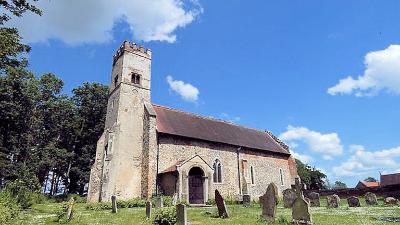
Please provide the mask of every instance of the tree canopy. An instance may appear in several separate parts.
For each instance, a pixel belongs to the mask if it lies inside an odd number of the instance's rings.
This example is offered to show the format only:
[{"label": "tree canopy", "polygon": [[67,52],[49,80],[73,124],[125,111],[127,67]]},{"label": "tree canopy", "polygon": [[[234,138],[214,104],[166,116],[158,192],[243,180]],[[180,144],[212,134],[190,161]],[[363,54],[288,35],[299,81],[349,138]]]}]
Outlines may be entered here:
[{"label": "tree canopy", "polygon": [[318,190],[322,189],[326,189],[327,187],[324,180],[327,176],[322,172],[314,167],[311,167],[310,165],[302,163],[300,160],[296,159],[296,163],[298,175],[299,175],[303,183],[306,185],[307,189]]}]

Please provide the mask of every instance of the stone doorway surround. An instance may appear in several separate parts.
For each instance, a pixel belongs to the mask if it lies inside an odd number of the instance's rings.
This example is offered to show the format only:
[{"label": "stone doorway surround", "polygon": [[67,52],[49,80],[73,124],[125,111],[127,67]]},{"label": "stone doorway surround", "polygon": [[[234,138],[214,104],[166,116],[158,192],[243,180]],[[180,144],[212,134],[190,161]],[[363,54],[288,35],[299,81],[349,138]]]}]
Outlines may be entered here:
[{"label": "stone doorway surround", "polygon": [[[196,153],[195,155],[183,161],[179,161],[173,166],[175,171],[178,174],[176,184],[176,189],[175,191],[178,195],[180,201],[189,203],[189,172],[192,168],[199,167],[203,172],[203,193],[204,197],[203,198],[204,202],[201,204],[205,204],[209,199],[213,197],[214,190],[213,189],[213,179],[212,181],[213,173],[213,168],[200,156]],[[171,166],[168,170],[171,171]]]}]

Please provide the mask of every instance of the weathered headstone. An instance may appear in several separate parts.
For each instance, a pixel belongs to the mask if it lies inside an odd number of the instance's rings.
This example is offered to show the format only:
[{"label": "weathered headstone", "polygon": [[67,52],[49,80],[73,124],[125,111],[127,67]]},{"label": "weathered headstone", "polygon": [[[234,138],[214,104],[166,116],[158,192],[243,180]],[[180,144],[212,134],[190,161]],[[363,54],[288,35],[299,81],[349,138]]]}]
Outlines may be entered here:
[{"label": "weathered headstone", "polygon": [[67,214],[67,219],[68,221],[72,219],[73,215],[74,199],[72,196],[68,203]]},{"label": "weathered headstone", "polygon": [[377,198],[375,194],[370,192],[367,192],[365,195],[365,200],[367,205],[377,205],[378,203]]},{"label": "weathered headstone", "polygon": [[177,193],[174,193],[173,197],[172,198],[172,203],[174,206],[177,205],[178,197]]},{"label": "weathered headstone", "polygon": [[187,225],[187,215],[186,206],[183,204],[177,204],[176,207],[176,211],[177,215],[176,213],[177,223],[179,225]]},{"label": "weathered headstone", "polygon": [[226,205],[223,198],[217,189],[215,191],[215,201],[217,206],[218,212],[219,217],[222,218],[228,218],[229,216]]},{"label": "weathered headstone", "polygon": [[301,182],[300,177],[296,177],[295,179],[295,183],[296,199],[292,207],[292,214],[293,222],[294,224],[305,225],[311,225],[312,223],[312,217],[310,211],[309,203],[304,199],[304,196],[302,190],[303,188],[304,190],[304,186]]},{"label": "weathered headstone", "polygon": [[163,208],[164,206],[163,197],[161,196],[157,196],[156,199],[156,203],[155,204],[156,208]]},{"label": "weathered headstone", "polygon": [[152,205],[151,201],[147,201],[146,204],[146,218],[149,219],[151,218]]},{"label": "weathered headstone", "polygon": [[270,183],[268,186],[266,193],[259,198],[260,202],[262,206],[262,213],[261,217],[266,220],[269,221],[273,221],[275,220],[277,204],[278,204],[278,193],[276,185],[274,183]]},{"label": "weathered headstone", "polygon": [[388,205],[394,206],[395,205],[400,205],[400,201],[395,198],[391,197],[387,197],[386,199],[385,197],[385,204]]},{"label": "weathered headstone", "polygon": [[290,208],[292,207],[294,202],[296,198],[296,192],[292,189],[290,188],[283,191],[283,197],[284,207],[286,208]]},{"label": "weathered headstone", "polygon": [[360,203],[359,199],[355,196],[350,196],[352,197],[347,198],[348,206],[351,207],[359,207],[361,206]]},{"label": "weathered headstone", "polygon": [[250,207],[251,203],[251,195],[247,194],[244,194],[243,197],[243,206],[246,207]]},{"label": "weathered headstone", "polygon": [[112,206],[112,213],[117,213],[117,203],[116,196],[112,195],[114,196],[111,196]]},{"label": "weathered headstone", "polygon": [[310,199],[310,206],[313,207],[320,207],[320,197],[319,193],[313,192],[312,192],[308,194],[308,198]]},{"label": "weathered headstone", "polygon": [[330,208],[338,208],[340,205],[340,199],[338,195],[334,194],[334,195],[327,196],[327,207]]}]

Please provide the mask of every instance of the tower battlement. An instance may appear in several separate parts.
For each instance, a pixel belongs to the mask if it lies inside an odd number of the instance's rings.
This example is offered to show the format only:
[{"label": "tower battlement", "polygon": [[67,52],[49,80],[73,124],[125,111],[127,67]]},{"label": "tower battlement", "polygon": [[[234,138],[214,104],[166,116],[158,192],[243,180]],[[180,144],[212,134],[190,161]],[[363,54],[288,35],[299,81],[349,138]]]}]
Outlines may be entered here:
[{"label": "tower battlement", "polygon": [[113,56],[113,66],[119,58],[120,57],[125,53],[123,52],[129,52],[141,55],[142,56],[151,59],[151,49],[146,48],[133,42],[125,41],[122,44]]}]

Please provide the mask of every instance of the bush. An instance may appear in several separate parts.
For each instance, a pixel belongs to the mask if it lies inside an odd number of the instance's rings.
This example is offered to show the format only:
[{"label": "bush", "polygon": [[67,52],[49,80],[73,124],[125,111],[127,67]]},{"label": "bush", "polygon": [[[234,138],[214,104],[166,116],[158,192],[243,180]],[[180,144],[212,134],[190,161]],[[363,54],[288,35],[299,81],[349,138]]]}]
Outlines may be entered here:
[{"label": "bush", "polygon": [[47,203],[48,201],[48,197],[45,195],[41,193],[35,192],[33,193],[31,193],[31,197],[33,205],[34,204],[40,204]]},{"label": "bush", "polygon": [[74,202],[64,202],[60,204],[60,205],[57,209],[55,213],[56,213],[56,222],[63,223],[65,223],[70,222],[68,221],[72,219],[72,217],[68,220],[67,213],[68,215],[68,209],[71,205],[72,207],[72,216],[74,212]]},{"label": "bush", "polygon": [[11,193],[7,192],[0,192],[0,224],[5,224],[11,220],[17,217],[21,209],[15,198],[12,197]]},{"label": "bush", "polygon": [[175,207],[163,207],[165,208],[160,208],[155,211],[154,216],[154,224],[159,225],[172,225],[176,224],[176,211]]},{"label": "bush", "polygon": [[145,207],[146,203],[147,202],[143,199],[139,198],[133,198],[133,199],[118,201],[117,199],[117,207],[120,208],[130,208],[141,207]]},{"label": "bush", "polygon": [[216,203],[214,198],[212,198],[208,199],[209,200],[205,203],[208,205],[215,205]]},{"label": "bush", "polygon": [[26,209],[32,206],[35,202],[35,195],[38,194],[38,190],[40,189],[36,178],[22,176],[24,177],[16,179],[12,181],[6,183],[5,190],[11,194],[16,200],[19,205],[24,209]]},{"label": "bush", "polygon": [[101,202],[97,203],[87,203],[86,205],[86,209],[89,210],[99,211],[102,210],[111,210],[112,208],[111,202]]}]

